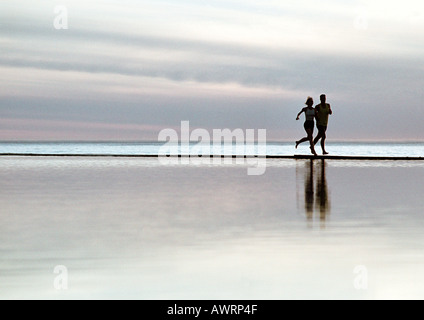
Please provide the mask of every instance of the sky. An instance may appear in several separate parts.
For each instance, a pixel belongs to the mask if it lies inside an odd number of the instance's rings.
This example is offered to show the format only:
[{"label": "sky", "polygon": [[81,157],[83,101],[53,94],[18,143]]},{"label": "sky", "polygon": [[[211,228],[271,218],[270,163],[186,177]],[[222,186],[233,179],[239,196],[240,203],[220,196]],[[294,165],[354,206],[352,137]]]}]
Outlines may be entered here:
[{"label": "sky", "polygon": [[168,128],[178,129],[183,121],[190,121],[190,128],[219,129],[266,129],[269,141],[295,141],[304,136],[303,121],[294,121],[309,95],[318,105],[321,93],[326,93],[334,113],[329,122],[328,139],[336,141],[348,140],[423,141],[422,120],[424,116],[424,2],[417,0],[394,1],[390,0],[345,1],[327,0],[131,0],[1,0],[0,5],[0,141],[37,140],[74,140],[157,141],[159,132]]}]

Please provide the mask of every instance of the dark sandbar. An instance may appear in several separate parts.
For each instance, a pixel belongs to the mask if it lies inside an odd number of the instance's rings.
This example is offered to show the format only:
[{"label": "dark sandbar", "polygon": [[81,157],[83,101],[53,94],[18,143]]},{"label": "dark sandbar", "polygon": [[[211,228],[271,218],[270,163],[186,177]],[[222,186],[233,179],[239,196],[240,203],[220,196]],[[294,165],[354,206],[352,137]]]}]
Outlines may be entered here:
[{"label": "dark sandbar", "polygon": [[[250,155],[239,156],[233,155],[203,155],[202,158],[209,158],[218,157],[225,158],[255,158],[278,159],[292,159],[331,160],[355,160],[378,161],[424,161],[424,157],[403,157],[367,156],[337,156],[327,155],[323,156],[303,155],[294,155],[290,156],[278,155],[256,156]],[[22,153],[0,153],[1,157],[11,156],[18,157],[98,157],[104,158],[108,157],[123,158],[154,158],[165,157],[158,155],[150,155],[146,154],[140,155],[110,154],[44,154]],[[172,155],[167,158],[182,158],[193,157],[195,156],[181,155]]]}]

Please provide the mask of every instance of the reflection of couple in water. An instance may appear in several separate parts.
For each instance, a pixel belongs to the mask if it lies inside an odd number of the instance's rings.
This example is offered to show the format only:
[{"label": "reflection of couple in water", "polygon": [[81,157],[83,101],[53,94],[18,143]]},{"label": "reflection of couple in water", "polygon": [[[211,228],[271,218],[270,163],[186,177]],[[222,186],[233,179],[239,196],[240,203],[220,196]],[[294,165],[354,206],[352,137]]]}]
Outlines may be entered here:
[{"label": "reflection of couple in water", "polygon": [[309,162],[305,162],[304,189],[304,201],[305,211],[308,222],[313,222],[315,214],[319,214],[319,219],[323,228],[327,217],[330,213],[330,192],[327,184],[326,171],[326,165],[325,160],[322,160],[320,164],[316,164],[312,158]]},{"label": "reflection of couple in water", "polygon": [[[318,156],[315,150],[315,146],[321,139],[321,144],[323,155],[327,155],[328,153],[325,149],[325,144],[327,127],[328,125],[329,115],[332,115],[332,110],[330,104],[326,104],[326,95],[322,94],[320,98],[322,102],[314,108],[314,103],[313,98],[309,97],[306,102],[307,107],[303,108],[295,120],[299,120],[302,113],[305,113],[306,120],[304,126],[306,132],[308,136],[296,142],[296,150],[301,143],[308,141],[310,142],[310,148],[313,155]],[[313,140],[313,135],[315,124],[315,119],[317,125],[318,133],[317,137]]]}]

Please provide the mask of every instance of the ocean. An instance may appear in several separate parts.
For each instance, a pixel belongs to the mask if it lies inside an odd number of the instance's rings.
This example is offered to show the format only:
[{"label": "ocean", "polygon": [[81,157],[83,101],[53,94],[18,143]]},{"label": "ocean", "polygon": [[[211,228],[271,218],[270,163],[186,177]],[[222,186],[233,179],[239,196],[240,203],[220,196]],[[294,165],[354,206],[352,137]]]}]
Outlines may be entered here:
[{"label": "ocean", "polygon": [[[278,159],[266,159],[267,168],[263,175],[251,176],[247,174],[248,164],[163,164],[157,158],[0,156],[0,299],[55,299],[234,300],[335,299],[424,299],[424,230],[422,186],[424,161],[385,161]],[[80,154],[155,154],[161,145],[150,143],[0,143],[0,153]],[[328,143],[328,151],[333,154],[423,156],[423,144],[346,144]],[[294,145],[282,143],[269,144],[268,154],[295,154]],[[306,145],[296,152],[308,154]]]},{"label": "ocean", "polygon": [[[157,155],[164,144],[156,142],[0,142],[0,154],[10,153],[25,154],[48,154],[115,155]],[[380,157],[424,157],[424,142],[394,143],[368,142],[369,143],[347,142],[327,142],[327,150],[331,155],[338,156],[357,156]],[[250,145],[243,146],[227,145],[218,145],[207,148],[208,154],[215,155],[228,155],[251,154],[277,156],[306,155],[310,154],[308,143],[302,144],[296,151],[294,143],[282,143],[268,142],[266,146],[261,148]],[[176,145],[172,150],[177,154],[186,154],[191,151],[186,151],[183,147]],[[189,150],[198,144],[189,144]],[[321,152],[321,148],[317,145],[317,153]]]}]

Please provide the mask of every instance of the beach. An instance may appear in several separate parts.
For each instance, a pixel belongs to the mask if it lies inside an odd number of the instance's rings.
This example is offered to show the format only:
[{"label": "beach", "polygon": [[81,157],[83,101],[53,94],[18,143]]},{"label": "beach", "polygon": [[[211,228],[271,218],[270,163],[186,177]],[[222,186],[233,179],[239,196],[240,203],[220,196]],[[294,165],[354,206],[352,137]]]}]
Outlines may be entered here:
[{"label": "beach", "polygon": [[[184,1],[162,0],[158,1],[36,1],[0,1],[0,83],[0,300],[142,300],[147,306],[142,311],[154,318],[229,315],[269,318],[281,313],[280,300],[419,300],[424,298],[424,233],[423,206],[424,138],[422,130],[424,2],[416,1],[242,1],[236,0]],[[273,306],[264,306],[268,300],[276,300]]]},{"label": "beach", "polygon": [[[359,161],[291,159],[268,159],[266,173],[260,176],[248,176],[246,164],[181,164],[178,159],[164,166],[157,158],[65,157],[0,157],[0,178],[2,189],[0,200],[2,224],[0,228],[0,299],[294,299],[423,299],[424,223],[422,217],[421,177],[424,164],[420,161]],[[66,288],[58,286],[57,278],[66,270]]]}]

